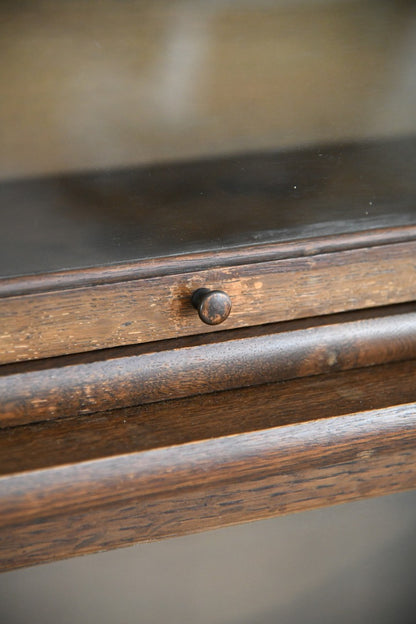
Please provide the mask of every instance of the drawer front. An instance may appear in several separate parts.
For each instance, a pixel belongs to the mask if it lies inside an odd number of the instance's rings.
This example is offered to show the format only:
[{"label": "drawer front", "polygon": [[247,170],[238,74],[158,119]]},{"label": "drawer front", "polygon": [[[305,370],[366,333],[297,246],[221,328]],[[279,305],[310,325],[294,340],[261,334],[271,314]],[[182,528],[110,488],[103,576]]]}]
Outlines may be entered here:
[{"label": "drawer front", "polygon": [[[416,300],[416,241],[364,249],[324,254],[306,258],[298,258],[265,262],[108,284],[9,297],[0,300],[0,363],[28,360],[202,333],[281,321]],[[221,325],[210,326],[203,323],[191,303],[192,294],[199,288],[220,289],[228,294],[233,305],[229,317]]]}]

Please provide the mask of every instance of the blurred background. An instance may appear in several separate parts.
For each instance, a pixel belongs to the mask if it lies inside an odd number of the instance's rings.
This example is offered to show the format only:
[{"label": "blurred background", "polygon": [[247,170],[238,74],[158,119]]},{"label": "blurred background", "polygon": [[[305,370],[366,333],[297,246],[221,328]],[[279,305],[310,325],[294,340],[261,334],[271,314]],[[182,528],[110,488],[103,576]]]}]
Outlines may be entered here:
[{"label": "blurred background", "polygon": [[412,0],[168,0],[21,0],[2,0],[0,7],[0,130],[0,178],[23,177],[70,171],[145,164],[207,156],[271,149],[279,150],[312,144],[406,135],[416,131],[416,3]]},{"label": "blurred background", "polygon": [[155,543],[146,544],[0,575],[0,621],[4,624],[73,624],[78,621],[93,624],[165,624],[334,624],[369,624],[414,624],[416,609],[416,491],[323,509]]}]

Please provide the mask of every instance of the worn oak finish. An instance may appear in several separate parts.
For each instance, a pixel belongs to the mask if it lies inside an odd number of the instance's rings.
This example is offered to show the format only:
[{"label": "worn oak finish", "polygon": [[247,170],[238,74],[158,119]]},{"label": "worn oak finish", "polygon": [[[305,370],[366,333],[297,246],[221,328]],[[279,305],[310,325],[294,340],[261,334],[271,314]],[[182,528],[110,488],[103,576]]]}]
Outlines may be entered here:
[{"label": "worn oak finish", "polygon": [[[147,540],[172,536],[416,487],[416,282],[415,141],[405,141],[346,147],[316,154],[313,149],[286,155],[258,156],[131,171],[91,174],[5,184],[0,187],[0,200],[13,224],[22,222],[22,234],[15,249],[3,228],[1,251],[5,258],[0,281],[0,568],[8,569]],[[192,304],[192,294],[200,288],[227,293],[233,310],[206,315],[207,320],[223,320],[220,327],[203,326]],[[49,215],[75,218],[75,232],[93,234],[83,249],[81,239],[67,237],[76,255],[71,258],[50,233],[57,224]],[[33,245],[22,251],[32,235],[29,222],[20,217],[35,213],[46,231],[34,226]],[[45,254],[19,274],[38,248]],[[193,302],[204,318],[203,302]],[[232,221],[244,214],[240,229]],[[163,224],[157,238],[154,227]]]},{"label": "worn oak finish", "polygon": [[[406,243],[318,255],[307,258],[297,258],[224,268],[96,286],[4,298],[0,300],[0,315],[3,323],[0,338],[0,363],[34,359],[201,333],[201,323],[194,310],[191,301],[192,293],[200,287],[225,290],[233,301],[233,310],[229,317],[221,326],[229,329],[409,301],[416,299],[416,241]],[[216,327],[206,327],[206,331],[216,331]]]},{"label": "worn oak finish", "polygon": [[0,366],[0,428],[45,420],[67,417],[170,399],[318,374],[416,358],[416,308],[414,304],[362,311],[231,331],[103,351],[26,363]]},{"label": "worn oak finish", "polygon": [[[409,489],[416,486],[416,411],[415,362],[408,362],[211,395],[205,405],[199,398],[172,401],[85,419],[66,420],[5,430],[0,434],[1,454],[0,502],[1,566],[5,569],[147,540],[183,534],[320,506]],[[120,431],[116,440],[112,436],[113,431]]]},{"label": "worn oak finish", "polygon": [[[216,393],[102,412],[86,416],[53,420],[0,430],[0,474],[42,469],[70,463],[89,461],[103,457],[178,445],[204,439],[221,437],[286,425],[299,423],[362,411],[366,411],[415,402],[416,393],[416,364],[414,360],[392,364],[279,382],[251,388],[237,389]],[[383,379],[383,393],[378,385]]]},{"label": "worn oak finish", "polygon": [[[115,547],[416,487],[416,135],[409,103],[414,89],[401,70],[399,87],[391,77],[404,67],[401,29],[394,28],[388,54],[376,52],[385,34],[413,13],[403,7],[378,21],[375,11],[351,12],[340,31],[338,9],[306,21],[295,38],[283,36],[283,64],[278,49],[264,54],[278,31],[287,31],[287,9],[220,12],[168,8],[144,13],[133,38],[124,10],[109,21],[110,39],[116,42],[122,18],[123,46],[93,46],[94,54],[83,48],[84,29],[79,11],[63,10],[59,32],[73,33],[71,45],[45,24],[45,15],[30,18],[7,4],[0,68],[18,79],[5,80],[9,136],[0,186],[0,569],[7,569]],[[171,53],[159,55],[161,41],[175,42],[178,16],[185,35],[204,23],[203,66],[211,65],[209,89],[200,88],[208,73],[196,65],[178,73],[179,83],[196,69],[192,89],[180,89],[185,99],[157,97],[156,118],[144,110],[164,84],[171,92]],[[21,109],[21,102],[40,110],[49,84],[49,109],[66,101],[52,121],[72,117],[79,131],[65,129],[72,140],[56,142],[63,158],[43,160],[41,151],[58,135],[47,131],[34,154],[21,148],[40,133]],[[97,166],[133,161],[116,155],[124,146],[116,140],[104,151],[106,128],[118,127],[140,161],[126,169],[91,170]],[[35,82],[22,61],[26,48],[25,34],[40,52],[55,49]],[[140,59],[140,80],[127,80],[128,90],[110,87],[138,69],[124,66],[128,56]],[[229,54],[218,54],[213,65],[209,39],[225,23],[220,38]],[[166,162],[179,148],[180,154],[224,154],[186,162]],[[114,101],[119,95],[140,106],[124,119]],[[247,80],[246,63],[255,42],[258,80]],[[301,106],[293,107],[310,88],[306,75],[324,77]],[[286,81],[263,79],[280,71],[287,75],[288,98],[274,87]],[[234,45],[236,33],[256,31],[248,46]],[[291,151],[237,152],[273,146],[296,145]],[[111,95],[103,99],[89,78],[94,74]],[[107,73],[110,47],[122,72]],[[242,129],[241,122],[257,109],[264,112]],[[404,136],[371,141],[366,137],[393,133]],[[41,178],[16,179],[20,172],[42,173]],[[76,155],[77,131],[86,152]],[[151,136],[153,158],[146,151],[146,132]],[[39,97],[19,97],[35,84],[35,91]],[[357,59],[373,59],[357,72]],[[76,102],[80,115],[64,115]],[[91,108],[92,90],[102,103]],[[96,120],[86,118],[95,107],[99,113]],[[385,59],[397,55],[386,72]],[[206,141],[194,141],[201,129]],[[240,89],[235,99],[230,83]],[[153,28],[145,27],[150,14]]]}]

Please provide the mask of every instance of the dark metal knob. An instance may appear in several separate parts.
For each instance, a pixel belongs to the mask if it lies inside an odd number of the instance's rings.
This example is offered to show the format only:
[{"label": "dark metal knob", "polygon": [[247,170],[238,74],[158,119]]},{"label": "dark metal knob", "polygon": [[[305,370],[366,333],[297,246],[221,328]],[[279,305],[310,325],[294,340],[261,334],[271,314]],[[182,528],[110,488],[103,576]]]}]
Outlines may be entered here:
[{"label": "dark metal knob", "polygon": [[205,323],[211,325],[219,324],[225,321],[228,317],[230,313],[232,305],[230,297],[224,292],[220,290],[211,290],[204,288],[200,288],[193,293],[191,301],[193,306],[197,309],[200,319]]}]

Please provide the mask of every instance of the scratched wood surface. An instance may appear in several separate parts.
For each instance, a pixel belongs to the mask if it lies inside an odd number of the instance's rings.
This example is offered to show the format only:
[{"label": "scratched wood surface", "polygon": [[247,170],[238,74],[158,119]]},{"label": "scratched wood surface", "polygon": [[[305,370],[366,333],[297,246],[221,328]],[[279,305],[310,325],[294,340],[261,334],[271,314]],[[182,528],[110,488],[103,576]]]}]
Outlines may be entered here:
[{"label": "scratched wood surface", "polygon": [[2,511],[0,519],[0,558],[2,570],[129,544],[140,541],[177,535],[416,487],[416,361],[410,361],[208,395],[202,401],[200,397],[170,401],[97,415],[93,418],[68,419],[7,429],[0,432],[0,499]]},{"label": "scratched wood surface", "polygon": [[[0,314],[2,321],[0,340],[0,364],[138,343],[235,328],[410,301],[416,298],[416,241],[319,255],[306,258],[297,258],[223,268],[81,288],[0,298]],[[225,290],[231,298],[233,307],[229,318],[220,326],[211,327],[203,324],[191,304],[191,294],[200,287]]]},{"label": "scratched wood surface", "polygon": [[17,363],[0,367],[0,428],[45,420],[68,417],[176,398],[318,374],[416,358],[416,308],[414,303],[270,325],[226,331],[219,333],[153,343],[31,362]]}]

